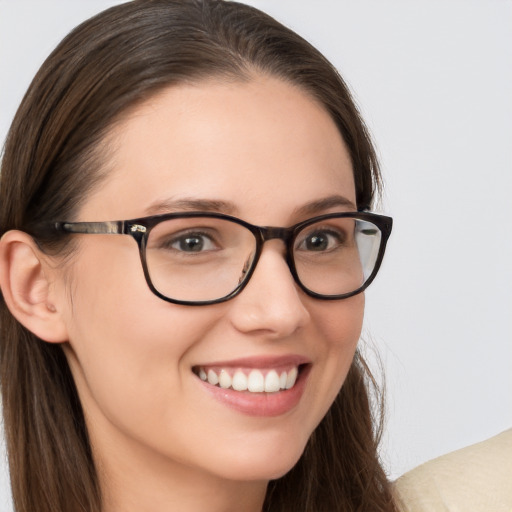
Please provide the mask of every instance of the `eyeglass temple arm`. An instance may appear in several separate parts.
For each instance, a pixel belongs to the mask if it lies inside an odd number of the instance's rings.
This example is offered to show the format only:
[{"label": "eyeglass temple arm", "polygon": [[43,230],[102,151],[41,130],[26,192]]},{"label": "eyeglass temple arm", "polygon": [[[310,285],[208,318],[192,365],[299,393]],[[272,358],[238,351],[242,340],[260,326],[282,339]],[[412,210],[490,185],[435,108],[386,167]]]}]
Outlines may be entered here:
[{"label": "eyeglass temple arm", "polygon": [[105,222],[57,222],[54,224],[55,230],[62,231],[69,233],[96,234],[125,234],[125,222],[121,221],[107,221]]}]

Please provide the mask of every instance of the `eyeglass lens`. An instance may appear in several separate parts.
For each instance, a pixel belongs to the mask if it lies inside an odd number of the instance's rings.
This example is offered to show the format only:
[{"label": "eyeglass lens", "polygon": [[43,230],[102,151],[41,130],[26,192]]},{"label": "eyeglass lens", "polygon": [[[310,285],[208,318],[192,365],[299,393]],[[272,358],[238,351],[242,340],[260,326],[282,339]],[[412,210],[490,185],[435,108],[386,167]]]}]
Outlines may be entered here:
[{"label": "eyeglass lens", "polygon": [[[171,219],[158,223],[149,233],[146,249],[146,260],[149,276],[154,287],[164,296],[178,301],[204,301],[217,300],[230,294],[243,282],[254,261],[258,243],[255,235],[244,226],[226,219],[205,217]],[[337,218],[333,217],[305,226],[296,235],[292,243],[292,256],[297,275],[303,286],[315,293],[327,296],[346,294],[358,290],[372,274],[378,257],[382,235],[378,227],[370,222],[352,218]]]}]

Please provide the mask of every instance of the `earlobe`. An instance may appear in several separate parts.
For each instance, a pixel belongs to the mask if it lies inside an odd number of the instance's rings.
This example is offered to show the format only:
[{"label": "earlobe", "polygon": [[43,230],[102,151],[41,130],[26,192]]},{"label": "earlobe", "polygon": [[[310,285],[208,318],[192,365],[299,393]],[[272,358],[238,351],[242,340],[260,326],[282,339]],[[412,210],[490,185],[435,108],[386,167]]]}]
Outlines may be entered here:
[{"label": "earlobe", "polygon": [[52,295],[52,287],[50,286],[48,261],[29,235],[21,231],[13,230],[4,234],[0,240],[0,287],[7,306],[15,318],[30,331],[44,341],[55,343],[67,341],[67,329]]}]

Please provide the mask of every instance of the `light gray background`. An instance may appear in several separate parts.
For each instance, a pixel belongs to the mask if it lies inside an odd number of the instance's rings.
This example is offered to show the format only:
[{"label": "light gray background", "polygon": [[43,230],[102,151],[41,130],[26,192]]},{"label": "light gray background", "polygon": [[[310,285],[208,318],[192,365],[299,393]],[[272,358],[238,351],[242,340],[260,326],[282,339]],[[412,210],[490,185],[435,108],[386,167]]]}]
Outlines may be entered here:
[{"label": "light gray background", "polygon": [[[423,461],[493,435],[512,426],[512,220],[510,209],[512,185],[512,2],[508,0],[319,0],[255,0],[248,2],[270,13],[313,42],[337,67],[350,85],[374,137],[381,157],[386,187],[382,210],[396,219],[383,271],[368,292],[364,337],[371,350],[376,349],[383,360],[388,390],[387,427],[381,454],[391,476],[395,477]],[[85,18],[117,2],[104,0],[0,0],[0,137],[2,141],[22,95],[43,59],[70,29]],[[0,492],[0,511],[10,510],[7,477],[4,466]]]}]

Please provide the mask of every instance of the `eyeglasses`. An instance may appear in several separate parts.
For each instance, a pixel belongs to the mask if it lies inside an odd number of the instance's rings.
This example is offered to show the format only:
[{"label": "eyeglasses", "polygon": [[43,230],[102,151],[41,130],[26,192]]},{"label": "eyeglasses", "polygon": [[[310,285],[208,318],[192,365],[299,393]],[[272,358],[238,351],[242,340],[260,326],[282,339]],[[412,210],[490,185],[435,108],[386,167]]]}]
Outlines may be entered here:
[{"label": "eyeglasses", "polygon": [[332,213],[315,217],[287,228],[255,226],[235,217],[218,213],[186,212],[160,215],[121,221],[97,222],[56,222],[47,227],[61,232],[80,234],[112,234],[131,235],[137,242],[145,278],[152,292],[165,301],[185,305],[207,305],[226,301],[238,295],[248,283],[255,270],[265,242],[274,239],[282,239],[286,248],[285,259],[295,282],[308,296],[327,300],[347,298],[361,292],[373,281],[382,262],[386,244],[392,229],[392,218],[367,212]]}]

